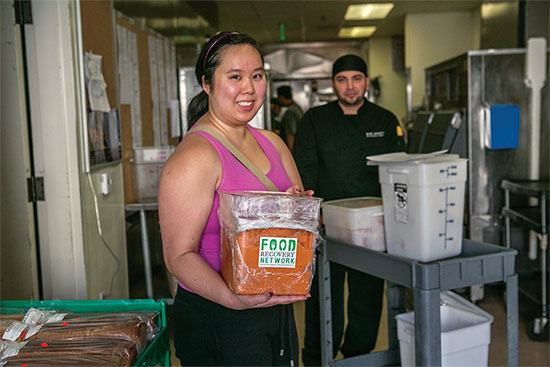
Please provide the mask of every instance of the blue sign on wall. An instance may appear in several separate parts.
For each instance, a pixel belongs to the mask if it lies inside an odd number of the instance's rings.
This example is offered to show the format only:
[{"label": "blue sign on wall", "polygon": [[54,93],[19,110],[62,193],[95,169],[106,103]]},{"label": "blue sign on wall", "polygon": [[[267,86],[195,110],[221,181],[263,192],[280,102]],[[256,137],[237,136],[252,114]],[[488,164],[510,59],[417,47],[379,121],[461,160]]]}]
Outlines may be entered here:
[{"label": "blue sign on wall", "polygon": [[494,150],[507,149],[518,149],[519,139],[520,108],[516,105],[491,105],[489,111],[488,132],[489,136],[487,148]]}]

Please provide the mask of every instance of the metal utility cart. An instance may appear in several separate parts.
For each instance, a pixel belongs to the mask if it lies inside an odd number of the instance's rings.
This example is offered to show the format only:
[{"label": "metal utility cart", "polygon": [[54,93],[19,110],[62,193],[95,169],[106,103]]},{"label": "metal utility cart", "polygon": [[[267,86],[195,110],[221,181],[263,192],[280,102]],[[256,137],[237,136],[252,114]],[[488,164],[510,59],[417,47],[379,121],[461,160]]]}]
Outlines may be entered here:
[{"label": "metal utility cart", "polygon": [[[399,364],[400,358],[395,316],[403,311],[403,287],[412,288],[414,295],[415,319],[415,355],[417,366],[441,366],[441,347],[440,292],[480,284],[499,282],[506,282],[506,303],[508,326],[507,358],[509,366],[518,366],[518,278],[514,268],[516,250],[480,243],[465,239],[463,243],[462,254],[452,258],[425,263],[329,239],[321,247],[319,271],[321,313],[322,361],[323,366],[392,365]],[[330,288],[330,262],[338,263],[383,279],[387,280],[388,338],[389,349],[385,351],[334,361],[332,354],[332,330]]]},{"label": "metal utility cart", "polygon": [[[505,218],[506,247],[510,249],[511,241],[511,219],[523,227],[533,231],[537,234],[538,242],[540,246],[541,280],[541,295],[540,299],[531,295],[520,287],[519,290],[541,306],[541,315],[530,322],[528,329],[528,334],[530,338],[537,340],[548,340],[549,336],[547,293],[547,256],[549,224],[548,215],[548,199],[550,191],[550,185],[549,181],[513,181],[503,180],[501,186],[505,193],[505,205],[502,210],[502,213]],[[522,208],[511,208],[510,193],[527,197],[534,197],[538,199],[538,205]]]}]

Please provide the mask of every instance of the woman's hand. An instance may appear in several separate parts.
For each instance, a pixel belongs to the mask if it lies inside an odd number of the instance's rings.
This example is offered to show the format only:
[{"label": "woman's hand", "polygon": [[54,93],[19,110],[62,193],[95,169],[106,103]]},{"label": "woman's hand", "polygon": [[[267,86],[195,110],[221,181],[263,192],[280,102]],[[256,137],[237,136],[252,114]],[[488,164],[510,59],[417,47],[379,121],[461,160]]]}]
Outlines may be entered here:
[{"label": "woman's hand", "polygon": [[286,190],[287,193],[290,193],[294,195],[305,196],[313,196],[314,193],[313,190],[309,190],[305,191],[298,185],[293,185]]},{"label": "woman's hand", "polygon": [[300,301],[305,301],[312,296],[309,294],[303,296],[301,295],[297,295],[293,296],[289,295],[274,295],[270,293],[262,293],[264,294],[248,295],[237,295],[237,300],[243,307],[238,309],[261,308],[269,307],[282,304],[288,304]]}]

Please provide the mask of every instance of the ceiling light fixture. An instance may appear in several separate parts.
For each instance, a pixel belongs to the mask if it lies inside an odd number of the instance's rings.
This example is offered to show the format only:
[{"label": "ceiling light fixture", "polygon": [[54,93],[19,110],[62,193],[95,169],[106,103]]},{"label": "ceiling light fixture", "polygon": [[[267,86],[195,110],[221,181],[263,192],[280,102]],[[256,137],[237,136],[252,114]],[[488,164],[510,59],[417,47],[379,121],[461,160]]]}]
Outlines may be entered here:
[{"label": "ceiling light fixture", "polygon": [[361,27],[349,27],[341,28],[338,35],[339,38],[365,38],[369,37],[375,32],[376,28],[377,27],[371,26],[363,26]]},{"label": "ceiling light fixture", "polygon": [[345,16],[345,20],[365,20],[384,19],[393,8],[395,4],[391,3],[380,3],[378,4],[361,4],[349,5],[346,12]]}]

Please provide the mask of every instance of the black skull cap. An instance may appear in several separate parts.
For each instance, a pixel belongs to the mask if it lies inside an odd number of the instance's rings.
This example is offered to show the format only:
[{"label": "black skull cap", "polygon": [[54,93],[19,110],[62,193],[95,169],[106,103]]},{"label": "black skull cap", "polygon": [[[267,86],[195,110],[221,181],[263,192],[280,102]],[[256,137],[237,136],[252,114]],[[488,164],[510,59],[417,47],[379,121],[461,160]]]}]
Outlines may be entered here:
[{"label": "black skull cap", "polygon": [[367,77],[367,66],[363,59],[356,55],[350,54],[339,57],[334,63],[332,70],[332,79],[339,73],[343,71],[358,71],[362,73]]}]

